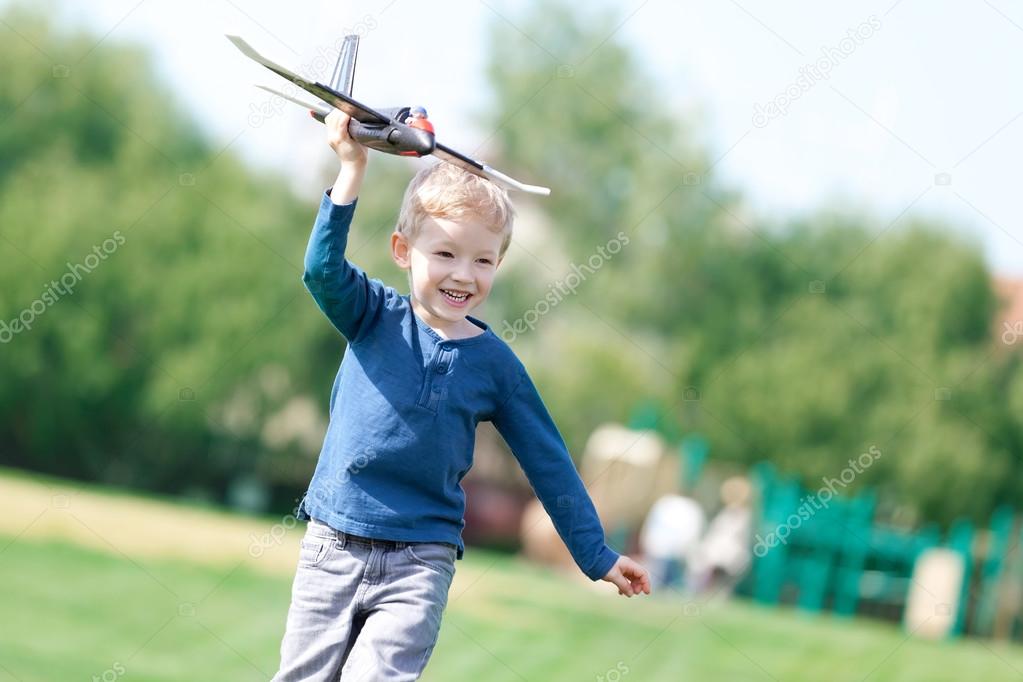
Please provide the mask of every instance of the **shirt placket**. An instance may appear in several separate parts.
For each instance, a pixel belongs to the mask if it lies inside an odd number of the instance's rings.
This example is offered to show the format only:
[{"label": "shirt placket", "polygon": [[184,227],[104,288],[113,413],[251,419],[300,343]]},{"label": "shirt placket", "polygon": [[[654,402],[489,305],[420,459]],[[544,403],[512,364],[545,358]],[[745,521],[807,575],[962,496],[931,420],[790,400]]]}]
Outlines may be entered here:
[{"label": "shirt placket", "polygon": [[447,397],[447,378],[450,373],[454,352],[449,346],[438,344],[425,372],[424,383],[419,400],[418,405],[432,412],[436,412],[439,406]]}]

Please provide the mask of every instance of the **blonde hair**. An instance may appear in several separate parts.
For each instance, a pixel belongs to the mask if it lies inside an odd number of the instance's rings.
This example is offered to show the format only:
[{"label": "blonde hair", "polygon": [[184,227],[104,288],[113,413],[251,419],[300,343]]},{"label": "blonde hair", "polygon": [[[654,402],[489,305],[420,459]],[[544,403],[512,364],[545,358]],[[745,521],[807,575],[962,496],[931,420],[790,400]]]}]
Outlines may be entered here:
[{"label": "blonde hair", "polygon": [[405,192],[399,214],[396,230],[411,242],[418,236],[427,217],[455,220],[468,217],[479,219],[493,232],[504,234],[498,257],[502,258],[510,243],[515,212],[506,191],[494,183],[447,162],[438,162],[419,171],[410,182]]}]

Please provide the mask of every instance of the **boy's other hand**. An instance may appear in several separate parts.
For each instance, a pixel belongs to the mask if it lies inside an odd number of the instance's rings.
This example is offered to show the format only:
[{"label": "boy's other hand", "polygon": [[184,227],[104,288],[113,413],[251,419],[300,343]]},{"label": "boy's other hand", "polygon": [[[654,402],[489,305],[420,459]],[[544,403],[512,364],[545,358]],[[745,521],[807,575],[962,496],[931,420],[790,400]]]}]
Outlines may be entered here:
[{"label": "boy's other hand", "polygon": [[335,152],[342,164],[356,164],[365,165],[367,158],[367,148],[355,141],[349,133],[348,126],[351,118],[348,114],[337,109],[333,109],[325,119],[328,143]]},{"label": "boy's other hand", "polygon": [[607,574],[601,579],[617,585],[620,594],[629,597],[641,593],[650,594],[651,590],[648,570],[627,556],[621,555],[617,561]]}]

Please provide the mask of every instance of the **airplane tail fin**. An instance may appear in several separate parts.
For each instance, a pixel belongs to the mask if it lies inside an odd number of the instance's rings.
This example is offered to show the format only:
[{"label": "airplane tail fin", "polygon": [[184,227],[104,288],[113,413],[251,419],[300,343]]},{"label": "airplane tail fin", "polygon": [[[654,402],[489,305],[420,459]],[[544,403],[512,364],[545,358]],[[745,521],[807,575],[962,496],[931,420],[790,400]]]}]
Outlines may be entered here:
[{"label": "airplane tail fin", "polygon": [[355,34],[345,36],[329,85],[335,90],[351,97],[353,87],[357,53],[359,44],[359,36]]}]

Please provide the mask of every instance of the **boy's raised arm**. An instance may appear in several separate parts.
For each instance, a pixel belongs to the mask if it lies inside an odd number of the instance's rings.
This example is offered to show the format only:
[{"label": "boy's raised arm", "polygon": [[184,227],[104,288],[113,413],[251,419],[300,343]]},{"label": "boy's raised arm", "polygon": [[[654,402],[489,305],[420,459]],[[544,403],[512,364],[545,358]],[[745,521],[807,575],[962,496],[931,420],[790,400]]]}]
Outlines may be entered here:
[{"label": "boy's raised arm", "polygon": [[333,186],[323,197],[305,255],[303,281],[320,308],[335,327],[351,342],[355,342],[365,327],[364,322],[372,318],[383,301],[385,288],[381,282],[371,279],[360,269],[345,258],[349,229],[364,176],[368,151],[349,137],[347,128],[349,116],[335,109],[326,118],[328,141],[341,162],[341,168]]}]

